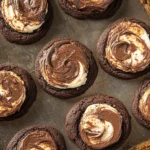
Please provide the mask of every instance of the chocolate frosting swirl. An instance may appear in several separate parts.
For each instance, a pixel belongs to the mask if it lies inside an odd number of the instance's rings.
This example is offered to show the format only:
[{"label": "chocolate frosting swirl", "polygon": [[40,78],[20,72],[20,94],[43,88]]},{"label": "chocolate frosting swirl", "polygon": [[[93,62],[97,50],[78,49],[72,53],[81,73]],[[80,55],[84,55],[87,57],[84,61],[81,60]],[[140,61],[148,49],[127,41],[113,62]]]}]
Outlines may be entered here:
[{"label": "chocolate frosting swirl", "polygon": [[97,149],[102,149],[107,147],[115,143],[120,139],[122,131],[122,118],[120,114],[116,109],[111,106],[107,104],[95,104],[91,105],[87,108],[82,117],[80,123],[80,135],[82,139],[86,144],[92,148]]},{"label": "chocolate frosting swirl", "polygon": [[43,52],[43,56],[39,62],[41,70],[41,73],[43,77],[46,81],[49,84],[54,87],[61,89],[75,88],[80,87],[80,86],[85,84],[87,79],[88,69],[89,65],[88,60],[86,53],[77,43],[68,41],[69,40],[62,40],[52,44],[48,49]]},{"label": "chocolate frosting swirl", "polygon": [[143,95],[140,101],[139,102],[139,109],[142,114],[143,115],[145,119],[150,121],[150,89],[147,89]]},{"label": "chocolate frosting swirl", "polygon": [[33,131],[27,135],[24,136],[18,144],[17,149],[18,150],[57,150],[56,144],[55,143],[53,139],[50,134],[46,131],[44,131],[40,130],[42,131],[35,130],[37,131]]},{"label": "chocolate frosting swirl", "polygon": [[7,117],[7,116],[12,114],[20,110],[20,108],[22,105],[26,97],[26,91],[25,87],[24,82],[21,78],[14,73],[10,71],[6,71],[2,70],[4,71],[0,71],[0,117]]},{"label": "chocolate frosting swirl", "polygon": [[99,8],[99,11],[105,11],[108,7],[114,0],[68,0],[72,5],[74,7],[78,9],[85,9],[91,7]]},{"label": "chocolate frosting swirl", "polygon": [[45,16],[48,10],[47,10],[48,5],[47,0],[2,0],[1,8],[3,16],[5,20],[11,27],[19,32],[33,32],[33,31],[38,29],[44,22],[45,20]]},{"label": "chocolate frosting swirl", "polygon": [[128,21],[126,22],[122,22],[118,24],[115,28],[111,30],[108,36],[108,38],[106,48],[106,57],[109,63],[114,67],[123,71],[128,72],[134,73],[142,71],[148,67],[150,62],[150,41],[149,36],[144,28],[138,24]]}]

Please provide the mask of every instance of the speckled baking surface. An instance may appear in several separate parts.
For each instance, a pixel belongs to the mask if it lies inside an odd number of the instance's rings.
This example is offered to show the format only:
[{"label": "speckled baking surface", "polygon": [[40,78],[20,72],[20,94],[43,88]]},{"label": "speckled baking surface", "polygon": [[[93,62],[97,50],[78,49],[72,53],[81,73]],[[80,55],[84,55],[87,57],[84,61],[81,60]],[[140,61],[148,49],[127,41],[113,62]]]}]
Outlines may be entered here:
[{"label": "speckled baking surface", "polygon": [[[137,79],[133,80],[125,81],[117,79],[109,75],[102,70],[98,63],[99,68],[99,72],[96,80],[92,87],[83,95],[69,100],[62,100],[53,97],[45,93],[37,83],[38,89],[38,94],[37,99],[31,107],[28,113],[21,118],[11,121],[0,121],[0,150],[5,150],[8,143],[17,131],[27,126],[37,124],[48,124],[60,130],[63,134],[65,138],[68,150],[79,150],[67,137],[65,130],[65,117],[67,113],[76,101],[77,102],[84,97],[100,93],[109,95],[117,98],[122,101],[127,108],[129,112],[132,117],[132,130],[130,135],[126,143],[118,150],[126,150],[130,147],[143,141],[150,139],[150,130],[146,129],[137,123],[132,115],[131,110],[132,103],[135,92],[142,80],[150,77],[150,73]],[[52,0],[54,11],[54,20],[52,26],[47,35],[40,41],[36,43],[29,46],[19,46],[8,42],[0,35],[0,63],[9,63],[17,65],[22,67],[31,73],[36,82],[35,75],[35,60],[38,53],[43,46],[52,39],[56,37],[65,37],[72,38],[79,41],[84,44],[93,51],[93,52],[98,64],[96,45],[100,35],[107,26],[116,20],[123,17],[134,17],[143,21],[150,25],[150,19],[145,12],[138,0],[124,0],[122,6],[116,14],[116,15],[109,19],[100,21],[84,20],[77,20],[65,14],[60,8],[58,4],[57,0]]]}]

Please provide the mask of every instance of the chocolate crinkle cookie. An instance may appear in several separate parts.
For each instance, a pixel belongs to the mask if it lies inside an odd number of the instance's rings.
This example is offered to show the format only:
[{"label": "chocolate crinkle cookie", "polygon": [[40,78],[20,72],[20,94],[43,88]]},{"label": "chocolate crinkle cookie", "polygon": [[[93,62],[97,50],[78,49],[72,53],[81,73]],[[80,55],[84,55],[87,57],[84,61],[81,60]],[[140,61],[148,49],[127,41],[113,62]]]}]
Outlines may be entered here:
[{"label": "chocolate crinkle cookie", "polygon": [[149,150],[150,148],[150,140],[143,142],[129,149],[130,150]]},{"label": "chocolate crinkle cookie", "polygon": [[6,149],[7,150],[36,150],[67,150],[65,142],[63,137],[59,131],[58,131],[54,128],[50,126],[44,125],[35,125],[33,126],[27,127],[21,130],[17,133],[16,134],[9,143]]},{"label": "chocolate crinkle cookie", "polygon": [[95,96],[87,97],[75,104],[71,109],[67,115],[66,120],[66,130],[69,138],[82,150],[99,150],[103,149],[108,150],[115,150],[123,144],[128,137],[130,133],[131,127],[130,117],[126,109],[122,103],[118,100],[112,97],[111,97],[104,95],[97,95]]},{"label": "chocolate crinkle cookie", "polygon": [[37,92],[36,86],[30,74],[26,71],[18,67],[10,65],[0,65],[0,120],[12,120],[20,117],[27,112],[32,103],[35,101]]},{"label": "chocolate crinkle cookie", "polygon": [[98,51],[98,55],[101,66],[106,72],[118,78],[125,79],[131,79],[136,78],[150,71],[150,40],[149,36],[150,32],[150,27],[141,21],[134,19],[128,18],[124,18],[117,21],[111,25],[104,31],[99,40],[98,43],[97,47]]},{"label": "chocolate crinkle cookie", "polygon": [[142,5],[145,9],[148,15],[150,16],[150,0],[140,0],[140,1]]},{"label": "chocolate crinkle cookie", "polygon": [[132,111],[134,116],[140,124],[144,126],[145,127],[150,129],[150,79],[146,80],[140,85],[140,86],[136,92],[133,103],[132,107]]},{"label": "chocolate crinkle cookie", "polygon": [[50,0],[30,0],[32,1],[24,0],[0,0],[0,31],[1,33],[8,41],[13,43],[26,45],[27,44],[31,44],[38,41],[43,37],[45,36],[49,29],[51,25],[52,21],[52,7],[50,3]]},{"label": "chocolate crinkle cookie", "polygon": [[114,15],[120,7],[122,3],[123,0],[58,0],[61,7],[64,11],[66,13],[70,15],[75,18],[82,19],[101,19],[108,18]]},{"label": "chocolate crinkle cookie", "polygon": [[98,69],[94,58],[91,51],[86,47],[77,41],[76,41],[69,39],[59,38],[51,41],[41,50],[37,58],[36,63],[36,76],[42,88],[48,93],[56,97],[62,98],[62,99],[75,97],[76,96],[83,94],[93,83],[94,82],[98,72]]}]

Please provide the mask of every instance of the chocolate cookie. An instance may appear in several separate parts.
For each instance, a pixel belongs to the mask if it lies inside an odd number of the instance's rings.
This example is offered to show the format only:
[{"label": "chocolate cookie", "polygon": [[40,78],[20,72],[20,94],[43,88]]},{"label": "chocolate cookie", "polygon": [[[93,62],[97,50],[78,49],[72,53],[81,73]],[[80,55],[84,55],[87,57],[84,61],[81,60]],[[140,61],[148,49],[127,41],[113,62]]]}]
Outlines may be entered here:
[{"label": "chocolate cookie", "polygon": [[133,103],[132,107],[132,111],[134,116],[140,124],[148,128],[150,128],[150,80],[145,80],[140,86],[138,90],[136,92]]},{"label": "chocolate cookie", "polygon": [[67,115],[66,120],[66,130],[69,138],[82,150],[97,150],[95,149],[115,150],[127,139],[130,133],[131,127],[130,117],[126,109],[122,103],[118,100],[112,97],[107,96],[103,95],[95,95],[97,96],[93,96],[85,98],[73,106],[72,108]]},{"label": "chocolate cookie", "polygon": [[0,16],[0,31],[5,38],[9,41],[13,43],[26,45],[27,44],[31,44],[38,41],[43,37],[45,36],[49,29],[51,25],[52,21],[52,7],[50,3],[50,0],[36,0],[28,1],[24,0],[20,1],[4,0],[0,0],[0,9],[1,7]]},{"label": "chocolate cookie", "polygon": [[124,18],[117,21],[111,25],[104,31],[99,40],[97,45],[98,53],[99,60],[102,67],[106,72],[118,78],[125,79],[131,79],[136,78],[148,72],[149,72],[150,66],[149,68],[150,60],[150,41],[149,37],[150,31],[150,27],[144,23],[136,19],[126,18]]},{"label": "chocolate cookie", "polygon": [[135,146],[128,150],[149,150],[150,148],[150,140],[143,142]]},{"label": "chocolate cookie", "polygon": [[123,0],[107,0],[103,1],[103,0],[98,1],[86,0],[58,0],[61,7],[64,11],[66,13],[70,15],[75,18],[82,19],[101,19],[108,18],[114,15],[120,7],[122,3]]},{"label": "chocolate cookie", "polygon": [[9,65],[0,65],[0,120],[10,120],[15,119],[22,116],[23,114],[27,112],[29,108],[36,98],[37,91],[36,86],[30,74],[28,73],[24,70],[18,67]]},{"label": "chocolate cookie", "polygon": [[7,150],[15,150],[13,149],[20,150],[27,150],[31,149],[46,150],[67,150],[64,139],[60,132],[50,126],[41,125],[37,125],[35,126],[31,126],[23,129],[18,132],[12,139],[8,145],[6,149]]},{"label": "chocolate cookie", "polygon": [[94,82],[97,75],[98,69],[95,61],[92,55],[92,52],[86,47],[77,41],[76,41],[69,39],[62,38],[58,38],[51,41],[41,50],[37,58],[36,63],[36,76],[42,88],[48,93],[56,97],[62,98],[62,99],[66,98],[70,98],[83,94],[93,83]]},{"label": "chocolate cookie", "polygon": [[140,0],[140,1],[142,5],[145,9],[148,15],[150,16],[150,0]]}]

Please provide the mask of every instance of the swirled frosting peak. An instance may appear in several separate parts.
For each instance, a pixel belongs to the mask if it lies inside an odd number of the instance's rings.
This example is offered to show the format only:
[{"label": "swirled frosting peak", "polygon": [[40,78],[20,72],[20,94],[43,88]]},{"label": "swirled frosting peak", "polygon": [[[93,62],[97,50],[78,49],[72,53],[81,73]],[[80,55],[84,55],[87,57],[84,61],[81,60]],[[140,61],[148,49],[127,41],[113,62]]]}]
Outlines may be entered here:
[{"label": "swirled frosting peak", "polygon": [[28,134],[22,138],[18,144],[17,149],[18,150],[57,150],[57,148],[55,142],[51,136],[48,132],[43,130],[44,131],[40,130],[36,130],[34,131],[33,131]]},{"label": "swirled frosting peak", "polygon": [[43,56],[40,61],[40,63],[41,73],[43,77],[47,82],[49,84],[54,87],[61,89],[76,88],[81,86],[85,84],[87,79],[88,69],[89,65],[87,56],[85,51],[78,45],[74,42],[71,42],[67,40],[62,40],[64,41],[60,41],[53,43],[53,45],[43,52]]},{"label": "swirled frosting peak", "polygon": [[111,30],[108,36],[108,38],[106,48],[106,57],[109,63],[114,67],[123,71],[128,72],[134,73],[142,71],[148,67],[150,63],[150,42],[149,35],[144,28],[140,25],[139,24],[128,21],[124,22],[122,22],[118,24],[117,25],[114,29]]},{"label": "swirled frosting peak", "polygon": [[147,90],[146,90],[139,102],[139,109],[142,114],[143,115],[145,119],[150,121],[150,89],[149,89]]},{"label": "swirled frosting peak", "polygon": [[47,13],[48,9],[48,5],[47,0],[2,0],[1,7],[2,14],[5,21],[15,30],[19,32],[27,33],[31,33],[35,30],[39,29],[45,21],[45,17]]},{"label": "swirled frosting peak", "polygon": [[79,127],[80,129],[80,135],[83,141],[89,146],[95,149],[102,149],[107,147],[115,143],[120,139],[122,131],[122,118],[120,114],[116,109],[111,106],[107,104],[93,104],[88,107],[84,113],[81,119]]},{"label": "swirled frosting peak", "polygon": [[68,0],[72,5],[74,7],[78,9],[84,9],[90,7],[100,8],[99,9],[99,11],[103,11],[107,9],[108,7],[114,0]]},{"label": "swirled frosting peak", "polygon": [[9,71],[2,70],[1,72],[0,70],[0,117],[6,117],[16,112],[17,111],[19,111],[26,97],[26,89],[24,83],[24,81],[18,76],[13,72]]}]

